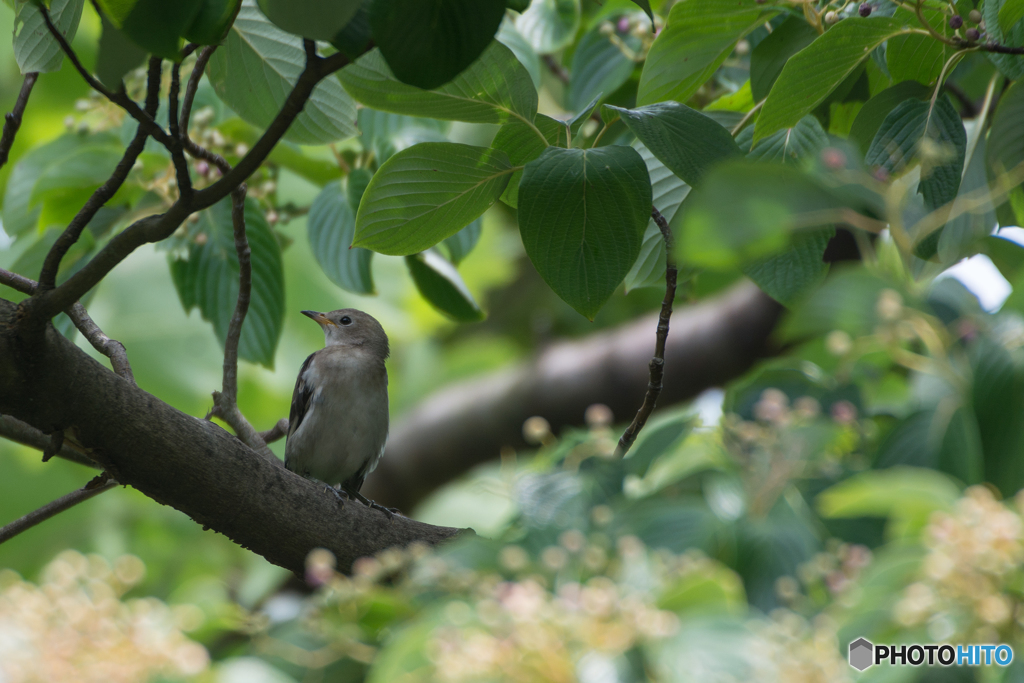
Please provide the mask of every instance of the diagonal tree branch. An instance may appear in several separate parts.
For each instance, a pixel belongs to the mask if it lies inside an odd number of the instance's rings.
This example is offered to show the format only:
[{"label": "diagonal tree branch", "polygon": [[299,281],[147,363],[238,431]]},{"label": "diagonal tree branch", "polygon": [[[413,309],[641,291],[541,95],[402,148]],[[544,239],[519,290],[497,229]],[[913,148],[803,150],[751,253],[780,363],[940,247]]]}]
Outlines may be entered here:
[{"label": "diagonal tree branch", "polygon": [[12,111],[6,114],[2,134],[0,134],[0,169],[8,162],[9,153],[21,124],[24,111],[27,105],[29,97],[38,77],[38,72],[30,72],[25,74],[22,86]]},{"label": "diagonal tree branch", "polygon": [[655,352],[649,363],[650,378],[644,400],[636,415],[621,437],[617,446],[616,453],[620,458],[627,453],[652,413],[663,388],[663,382],[665,358],[665,349],[668,336],[670,319],[677,286],[677,268],[674,256],[674,243],[673,236],[667,221],[656,207],[652,207],[651,215],[662,234],[666,248],[666,292],[662,304],[657,326]]},{"label": "diagonal tree branch", "polygon": [[[29,447],[42,451],[46,451],[52,447],[52,441],[51,436],[9,415],[0,415],[0,436]],[[83,453],[76,449],[71,440],[65,439],[60,448],[54,455],[63,459],[93,468],[99,467],[93,460]]]},{"label": "diagonal tree branch", "polygon": [[0,544],[54,516],[90,499],[103,492],[116,487],[119,484],[104,473],[96,477],[81,488],[57,499],[50,503],[0,528]]}]

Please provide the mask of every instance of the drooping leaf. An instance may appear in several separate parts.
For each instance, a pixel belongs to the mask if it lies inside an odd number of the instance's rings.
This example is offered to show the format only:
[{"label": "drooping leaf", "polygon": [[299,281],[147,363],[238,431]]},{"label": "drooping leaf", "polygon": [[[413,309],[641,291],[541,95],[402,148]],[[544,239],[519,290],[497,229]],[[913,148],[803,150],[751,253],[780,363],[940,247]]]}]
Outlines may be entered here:
[{"label": "drooping leaf", "polygon": [[651,47],[644,65],[637,94],[637,105],[643,105],[670,100],[686,102],[723,62],[737,42],[745,35],[774,16],[777,11],[760,6],[755,0],[683,0],[672,5],[666,25]]},{"label": "drooping leaf", "polygon": [[667,167],[684,181],[692,186],[697,185],[703,176],[712,165],[730,157],[740,155],[740,150],[729,132],[715,121],[701,113],[677,102],[662,102],[633,109],[611,108],[619,113],[622,119],[639,140]]},{"label": "drooping leaf", "polygon": [[635,4],[641,8],[647,15],[653,24],[655,19],[649,0],[632,0]]},{"label": "drooping leaf", "polygon": [[485,316],[452,264],[447,261],[435,250],[431,249],[418,254],[406,256],[406,264],[421,295],[437,309],[457,322],[473,322],[482,320]]},{"label": "drooping leaf", "polygon": [[764,292],[783,305],[790,305],[823,281],[829,269],[829,264],[823,261],[824,252],[835,233],[834,227],[828,227],[802,231],[795,234],[789,248],[777,255],[755,261],[743,267],[743,272],[761,288]]},{"label": "drooping leaf", "polygon": [[307,232],[312,252],[326,275],[330,280],[343,289],[360,294],[371,294],[375,292],[370,265],[373,252],[359,248],[350,248],[355,234],[355,210],[347,195],[347,187],[352,184],[351,175],[345,184],[334,182],[327,184],[312,203],[307,220]]},{"label": "drooping leaf", "polygon": [[[616,43],[602,31],[602,25],[598,24],[583,36],[574,50],[570,67],[571,76],[568,93],[569,108],[574,111],[580,111],[594,98],[602,94],[609,95],[615,91],[627,81],[637,64],[617,43],[623,43],[629,49],[635,52],[640,51],[641,40],[627,31],[623,33],[615,32]],[[613,15],[610,20],[614,23],[618,16]]]},{"label": "drooping leaf", "polygon": [[425,89],[433,89],[448,83],[478,58],[491,41],[497,31],[505,12],[504,0],[391,0],[387,2],[374,2],[370,9],[370,23],[375,44],[380,50],[392,71],[401,82]]},{"label": "drooping leaf", "polygon": [[883,17],[869,18],[852,17],[842,20],[789,60],[775,82],[755,124],[754,145],[761,139],[783,128],[793,126],[816,107],[851,74],[869,55],[874,48],[894,36],[910,31],[909,27],[895,19]]},{"label": "drooping leaf", "polygon": [[[914,80],[926,85],[935,84],[946,62],[957,49],[952,46],[946,45],[930,35],[912,34],[896,35],[887,42],[885,50],[887,67],[893,81],[898,82]],[[948,24],[947,15],[942,11],[923,9],[922,14],[924,18],[934,30],[948,39],[952,38],[953,31]],[[914,9],[898,7],[892,18],[913,26],[918,23]]]},{"label": "drooping leaf", "polygon": [[478,218],[451,237],[445,239],[443,243],[447,249],[451,263],[457,266],[472,250],[478,242],[482,228],[482,219]]},{"label": "drooping leaf", "polygon": [[755,101],[760,101],[767,96],[786,63],[791,57],[812,43],[819,34],[802,18],[795,16],[789,16],[752,49],[750,57],[750,75],[751,93]]},{"label": "drooping leaf", "polygon": [[265,16],[276,25],[288,33],[317,40],[332,42],[356,14],[363,0],[258,0],[259,6]]},{"label": "drooping leaf", "polygon": [[123,76],[145,62],[147,54],[146,50],[136,44],[110,22],[105,15],[101,13],[101,22],[102,30],[99,45],[96,68],[97,77],[103,85],[115,92],[121,88]]},{"label": "drooping leaf", "polygon": [[425,250],[457,232],[483,213],[500,196],[512,174],[512,167],[502,151],[454,143],[421,143],[396,154],[380,167],[367,188],[357,214],[355,245],[392,255],[410,255]]},{"label": "drooping leaf", "polygon": [[[218,96],[245,120],[259,127],[267,127],[277,114],[305,64],[305,55],[300,37],[286,33],[268,21],[258,9],[247,0],[240,9],[223,46],[214,53],[209,62],[207,72],[210,82]],[[325,78],[317,85],[303,109],[285,135],[287,139],[303,144],[324,144],[355,135],[356,108],[354,102],[333,78]]]},{"label": "drooping leaf", "polygon": [[[33,72],[45,73],[60,70],[63,60],[64,54],[55,38],[50,34],[38,5],[31,2],[24,2],[18,6],[15,20],[14,55],[22,74]],[[75,37],[81,17],[84,0],[51,0],[49,7],[50,18],[54,25],[70,44]]]},{"label": "drooping leaf", "polygon": [[537,92],[526,70],[507,47],[495,41],[484,52],[476,62],[450,82],[436,90],[427,91],[400,82],[392,74],[379,51],[372,51],[341,71],[339,76],[344,87],[359,102],[378,110],[414,116],[479,123],[503,123],[512,118],[532,121],[537,109]]},{"label": "drooping leaf", "polygon": [[[237,302],[239,269],[233,234],[230,197],[201,212],[186,259],[172,258],[171,265],[172,278],[185,308],[198,307],[203,318],[213,324],[214,332],[222,345],[226,340],[227,330]],[[273,368],[276,349],[284,321],[284,278],[280,245],[255,202],[248,200],[245,209],[246,232],[251,251],[252,283],[250,306],[242,328],[239,345],[239,358]]]},{"label": "drooping leaf", "polygon": [[[661,230],[651,217],[645,231],[638,257],[625,277],[624,284],[627,293],[634,289],[653,286],[664,286],[666,263],[666,246]],[[680,205],[690,191],[690,187],[656,158],[640,141],[633,143],[646,164],[652,187],[652,205],[671,223]]]},{"label": "drooping leaf", "polygon": [[905,100],[912,99],[924,100],[930,98],[931,90],[916,81],[903,81],[880,92],[866,102],[858,113],[851,128],[849,138],[857,144],[861,153],[866,153],[885,118],[894,108]]},{"label": "drooping leaf", "polygon": [[754,148],[750,149],[753,136],[753,127],[747,127],[737,136],[736,141],[741,150],[746,153],[749,159],[793,164],[800,159],[815,155],[829,144],[828,136],[815,116],[809,115],[802,118],[795,126],[781,130],[762,140]]},{"label": "drooping leaf", "polygon": [[528,255],[540,274],[558,295],[580,313],[592,319],[635,262],[651,207],[651,184],[644,161],[634,149],[619,145],[586,150],[549,147],[539,158],[527,164],[520,184],[519,205],[519,224],[524,246]]},{"label": "drooping leaf", "polygon": [[532,0],[529,7],[516,19],[516,28],[539,54],[548,54],[563,48],[571,42],[579,25],[581,17],[580,0]]},{"label": "drooping leaf", "polygon": [[[507,123],[499,129],[492,142],[492,147],[505,153],[514,166],[521,166],[537,158],[550,145],[567,147],[567,128],[563,123],[539,113],[536,118],[532,127],[521,121],[514,121]],[[512,176],[500,199],[510,207],[517,208],[519,187],[523,171],[518,169]]]},{"label": "drooping leaf", "polygon": [[947,96],[937,98],[934,108],[929,103],[913,99],[907,100],[898,105],[886,116],[873,141],[865,158],[865,164],[881,166],[890,172],[901,172],[923,149],[925,166],[918,191],[924,197],[927,208],[935,209],[954,199],[960,184],[966,150],[966,135],[961,118]]}]

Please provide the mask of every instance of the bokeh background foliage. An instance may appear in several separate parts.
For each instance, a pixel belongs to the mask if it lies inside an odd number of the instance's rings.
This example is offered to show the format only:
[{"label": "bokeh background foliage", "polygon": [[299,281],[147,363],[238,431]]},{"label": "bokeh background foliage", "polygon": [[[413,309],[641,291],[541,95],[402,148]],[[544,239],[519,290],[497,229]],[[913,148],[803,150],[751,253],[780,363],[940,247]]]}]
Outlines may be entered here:
[{"label": "bokeh background foliage", "polygon": [[[1004,642],[1024,647],[1024,420],[1024,249],[1018,227],[1024,219],[1024,1],[821,2],[562,0],[418,0],[117,2],[50,1],[50,15],[103,84],[141,96],[145,54],[174,58],[184,41],[218,45],[195,98],[192,138],[234,162],[249,150],[281,105],[303,64],[302,35],[355,61],[318,86],[299,119],[249,183],[247,226],[254,257],[254,301],[241,339],[240,406],[253,424],[267,427],[286,414],[295,370],[322,339],[297,311],[358,306],[380,319],[392,338],[391,411],[396,422],[438,387],[527,360],[555,339],[582,337],[655,311],[663,295],[666,255],[680,264],[680,301],[700,302],[747,278],[785,307],[768,359],[720,392],[658,412],[624,460],[612,456],[624,416],[594,405],[574,428],[555,435],[541,416],[523,425],[529,448],[509,450],[405,512],[427,522],[475,527],[481,535],[434,551],[417,545],[359,561],[352,576],[337,575],[329,553],[312,553],[303,582],[132,490],[112,490],[0,546],[0,680],[394,681],[398,680],[515,681],[1024,681],[1024,664],[980,669],[874,668],[858,675],[843,660],[848,642]],[[1,266],[35,279],[55,237],[116,164],[136,125],[82,82],[47,33],[38,6],[7,0],[0,23],[15,39],[0,46],[0,106],[11,109],[24,72],[41,72],[8,164],[0,169]],[[136,252],[83,301],[108,335],[125,343],[140,386],[188,414],[205,415],[219,380],[223,342],[238,286],[229,210],[224,202],[193,216],[170,240]],[[176,192],[170,156],[150,142],[125,184],[63,261],[62,281],[133,220],[168,206]],[[12,519],[81,484],[92,471],[0,442],[0,520]],[[671,255],[649,211],[652,203],[669,222],[676,241]],[[218,173],[200,160],[189,167],[197,187],[214,182]]]}]

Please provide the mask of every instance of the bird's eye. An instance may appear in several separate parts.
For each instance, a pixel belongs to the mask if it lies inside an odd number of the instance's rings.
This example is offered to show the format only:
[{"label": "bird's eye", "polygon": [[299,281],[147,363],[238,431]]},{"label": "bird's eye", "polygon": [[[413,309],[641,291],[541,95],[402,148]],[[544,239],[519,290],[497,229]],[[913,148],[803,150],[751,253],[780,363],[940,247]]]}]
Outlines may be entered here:
[{"label": "bird's eye", "polygon": [[348,316],[344,316],[340,319],[340,323],[343,325],[350,325],[352,321],[350,317]]}]

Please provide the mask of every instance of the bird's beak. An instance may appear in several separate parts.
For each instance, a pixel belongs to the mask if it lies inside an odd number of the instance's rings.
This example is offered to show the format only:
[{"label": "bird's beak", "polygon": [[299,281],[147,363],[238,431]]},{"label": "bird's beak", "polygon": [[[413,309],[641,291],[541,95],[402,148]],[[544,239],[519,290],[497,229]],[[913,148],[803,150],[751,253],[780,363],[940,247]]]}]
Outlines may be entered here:
[{"label": "bird's beak", "polygon": [[304,310],[300,313],[310,318],[322,326],[328,325],[335,326],[335,323],[328,319],[325,313],[308,310]]}]

